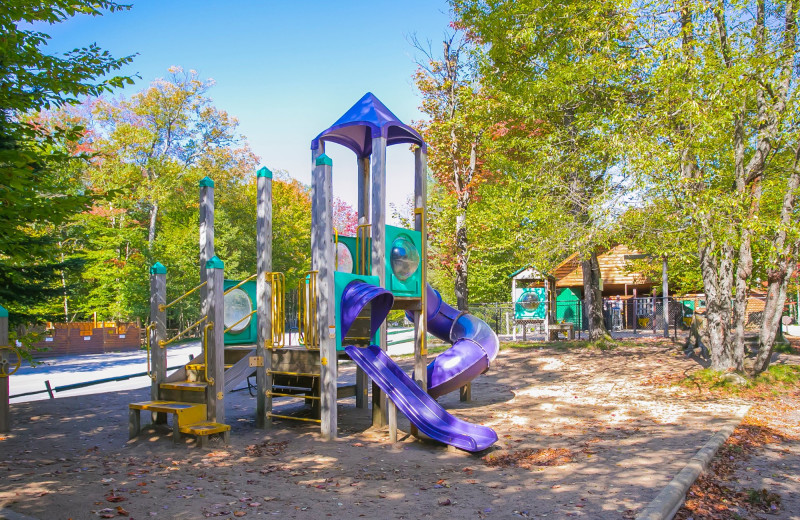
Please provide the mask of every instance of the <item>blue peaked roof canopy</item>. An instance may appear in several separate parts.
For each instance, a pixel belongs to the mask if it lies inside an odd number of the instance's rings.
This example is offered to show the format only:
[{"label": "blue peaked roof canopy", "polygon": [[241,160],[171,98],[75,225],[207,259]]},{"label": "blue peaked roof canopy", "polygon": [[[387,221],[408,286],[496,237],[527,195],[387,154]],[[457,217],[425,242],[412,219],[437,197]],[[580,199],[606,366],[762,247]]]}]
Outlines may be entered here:
[{"label": "blue peaked roof canopy", "polygon": [[368,92],[330,127],[318,135],[311,143],[311,150],[318,149],[320,141],[333,142],[346,147],[351,150],[359,157],[368,157],[372,152],[372,138],[382,136],[387,139],[387,146],[402,143],[417,144],[425,149],[426,145],[418,132],[398,119],[376,96]]}]

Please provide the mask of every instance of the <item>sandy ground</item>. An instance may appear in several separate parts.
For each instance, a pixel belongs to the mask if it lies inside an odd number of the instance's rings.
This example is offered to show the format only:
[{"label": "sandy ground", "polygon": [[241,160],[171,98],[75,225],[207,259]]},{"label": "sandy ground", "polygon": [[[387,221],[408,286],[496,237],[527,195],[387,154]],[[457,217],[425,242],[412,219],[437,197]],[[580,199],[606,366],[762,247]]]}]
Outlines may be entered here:
[{"label": "sandy ground", "polygon": [[[493,452],[473,455],[403,436],[395,446],[388,444],[386,430],[369,429],[369,411],[356,409],[352,398],[339,401],[340,439],[322,443],[315,424],[281,421],[269,433],[254,429],[254,399],[245,391],[226,395],[227,422],[233,425],[231,444],[201,451],[190,442],[174,447],[166,430],[148,430],[133,442],[127,439],[127,403],[148,398],[146,388],[11,405],[15,426],[11,435],[0,436],[0,507],[40,518],[201,518],[272,517],[305,519],[326,518],[449,518],[456,514],[466,518],[631,518],[653,498],[725,421],[742,412],[743,399],[699,397],[675,388],[652,385],[652,379],[690,370],[698,366],[670,347],[646,345],[612,350],[509,349],[501,351],[490,372],[473,382],[473,402],[460,404],[457,393],[440,398],[440,403],[461,418],[494,427],[500,438]],[[284,413],[299,407],[294,402],[276,401]],[[353,366],[344,363],[339,371],[352,378]],[[408,432],[408,422],[400,418],[400,429]],[[400,361],[410,371],[410,358]],[[496,464],[505,459],[519,464]]]}]

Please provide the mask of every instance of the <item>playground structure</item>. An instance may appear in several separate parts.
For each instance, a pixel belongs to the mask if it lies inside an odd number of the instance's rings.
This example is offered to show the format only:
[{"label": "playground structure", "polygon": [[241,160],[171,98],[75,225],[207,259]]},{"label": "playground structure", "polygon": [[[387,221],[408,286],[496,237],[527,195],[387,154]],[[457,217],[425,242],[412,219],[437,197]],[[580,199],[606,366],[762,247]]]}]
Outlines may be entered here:
[{"label": "playground structure", "polygon": [[[499,348],[498,338],[486,323],[443,302],[438,292],[426,283],[426,146],[418,132],[404,124],[370,92],[312,142],[312,211],[311,266],[299,289],[298,345],[286,344],[283,274],[272,272],[272,174],[265,167],[257,172],[257,272],[243,281],[224,280],[224,262],[214,255],[214,182],[207,177],[200,182],[200,285],[170,303],[166,301],[166,267],[158,262],[151,267],[151,324],[147,327],[148,367],[152,380],[150,401],[130,404],[129,434],[133,439],[141,430],[141,411],[152,412],[154,423],[166,423],[168,414],[172,416],[173,439],[177,442],[183,433],[196,436],[200,445],[212,434],[229,435],[230,426],[225,423],[225,394],[249,376],[256,374],[256,426],[269,429],[275,420],[296,420],[319,423],[323,437],[330,440],[338,435],[337,398],[355,396],[356,408],[367,408],[368,384],[372,380],[372,425],[389,427],[390,441],[397,441],[397,408],[412,422],[412,432],[470,451],[482,451],[498,439],[493,430],[456,419],[438,405],[434,398],[460,388],[462,400],[470,400],[470,381],[488,369]],[[415,158],[414,230],[386,225],[386,147],[397,144],[411,144]],[[333,226],[332,161],[325,153],[326,142],[337,143],[356,153],[358,169],[358,229],[355,237],[340,236]],[[386,317],[392,309],[403,310],[414,325],[414,370],[412,379],[385,354],[387,339]],[[190,363],[166,377],[166,347],[193,329],[202,330],[203,361]],[[170,306],[199,290],[203,318],[172,338],[166,338],[166,313]],[[298,398],[310,404],[313,417],[275,414],[272,398]],[[454,345],[428,365],[426,339],[427,332]],[[339,385],[338,361],[349,357],[358,366],[355,385]]]},{"label": "playground structure", "polygon": [[14,347],[9,345],[8,322],[8,312],[4,307],[0,306],[0,433],[9,432],[11,427],[11,422],[9,402],[9,377],[15,373],[20,367],[21,361],[21,356],[19,351]]}]

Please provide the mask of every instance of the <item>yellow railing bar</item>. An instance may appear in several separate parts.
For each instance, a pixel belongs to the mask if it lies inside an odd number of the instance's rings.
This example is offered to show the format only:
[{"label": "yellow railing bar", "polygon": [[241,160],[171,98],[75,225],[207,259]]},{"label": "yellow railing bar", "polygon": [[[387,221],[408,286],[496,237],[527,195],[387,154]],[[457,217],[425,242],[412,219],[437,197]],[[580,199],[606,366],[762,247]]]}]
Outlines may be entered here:
[{"label": "yellow railing bar", "polygon": [[207,320],[207,316],[205,316],[182,331],[175,336],[166,341],[159,341],[160,348],[164,348],[171,343],[181,338],[183,335],[199,325],[204,321]]},{"label": "yellow railing bar", "polygon": [[251,316],[257,312],[257,309],[253,309],[252,311],[233,324],[228,327],[224,329],[224,333],[227,333],[232,330],[235,326],[251,317]]},{"label": "yellow railing bar", "polygon": [[223,295],[225,295],[240,287],[249,281],[252,280],[258,276],[258,274],[256,273],[241,281],[237,284],[224,291]]},{"label": "yellow railing bar", "polygon": [[156,326],[156,323],[152,323],[145,328],[146,337],[147,364],[147,374],[152,380],[156,379],[155,375],[151,371],[151,336],[152,330],[154,330]]},{"label": "yellow railing bar", "polygon": [[269,370],[267,374],[274,375],[284,375],[300,377],[309,377],[318,378],[321,376],[320,374],[308,373],[291,372],[283,371],[277,371]]},{"label": "yellow railing bar", "polygon": [[160,304],[158,308],[160,312],[164,312],[167,309],[200,289],[205,286],[209,282],[205,281],[176,299],[168,304],[164,305],[165,304]]},{"label": "yellow railing bar", "polygon": [[369,275],[368,262],[371,266],[371,251],[368,250],[367,245],[367,239],[371,234],[371,224],[364,224],[357,226],[356,234],[357,244],[357,248],[359,256],[359,265],[358,274],[365,275]]},{"label": "yellow railing bar", "polygon": [[289,416],[281,415],[270,413],[266,414],[272,418],[277,418],[290,420],[294,420],[308,422],[321,423],[321,419],[316,419],[304,418]]},{"label": "yellow railing bar", "polygon": [[334,254],[335,266],[335,270],[338,270],[339,263],[338,254],[339,234],[338,230],[335,226],[333,229],[334,233]]},{"label": "yellow railing bar", "polygon": [[[420,215],[421,224],[420,228],[421,236],[421,272],[422,276],[421,285],[421,294],[420,303],[423,319],[426,320],[427,310],[427,291],[426,287],[427,281],[427,231],[426,212],[424,207],[418,208],[414,208],[414,215]],[[427,332],[421,337],[421,355],[427,355]]]},{"label": "yellow railing bar", "polygon": [[316,281],[317,271],[308,271],[306,279],[300,281],[299,286],[298,319],[300,343],[310,350],[317,349],[319,346],[316,327]]},{"label": "yellow railing bar", "polygon": [[21,361],[22,357],[20,351],[16,347],[9,345],[3,345],[5,346],[0,346],[0,350],[9,350],[16,355],[17,359],[16,363],[14,365],[14,369],[10,371],[6,368],[12,364],[7,361],[0,363],[0,378],[6,378],[12,375],[18,371],[21,365]]},{"label": "yellow railing bar", "polygon": [[301,399],[321,400],[321,397],[317,396],[309,396],[302,394],[292,394],[273,392],[267,392],[267,395],[273,396],[284,397],[289,397]]},{"label": "yellow railing bar", "polygon": [[208,331],[214,328],[214,323],[210,322],[205,325],[203,332],[203,341],[204,363],[204,373],[205,381],[210,385],[214,385],[214,378],[210,378],[208,375]]},{"label": "yellow railing bar", "polygon": [[271,316],[272,314],[271,346],[265,345],[268,348],[282,348],[285,344],[285,277],[283,273],[279,272],[269,272],[264,274],[266,279],[271,286]]}]

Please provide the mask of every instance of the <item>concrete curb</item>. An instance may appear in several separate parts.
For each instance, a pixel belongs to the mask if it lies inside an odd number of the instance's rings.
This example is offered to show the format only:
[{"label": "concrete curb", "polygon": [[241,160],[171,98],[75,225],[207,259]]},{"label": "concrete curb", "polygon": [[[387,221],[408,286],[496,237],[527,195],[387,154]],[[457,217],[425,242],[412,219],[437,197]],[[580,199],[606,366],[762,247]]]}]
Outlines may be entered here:
[{"label": "concrete curb", "polygon": [[715,433],[709,441],[692,457],[688,463],[656,497],[636,516],[636,520],[671,520],[683,504],[688,490],[702,472],[704,472],[720,447],[729,437],[740,423],[749,410],[750,406],[742,406],[735,418]]}]

